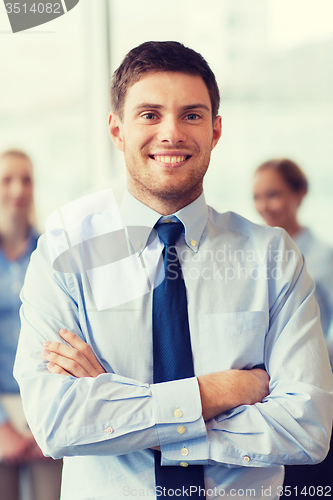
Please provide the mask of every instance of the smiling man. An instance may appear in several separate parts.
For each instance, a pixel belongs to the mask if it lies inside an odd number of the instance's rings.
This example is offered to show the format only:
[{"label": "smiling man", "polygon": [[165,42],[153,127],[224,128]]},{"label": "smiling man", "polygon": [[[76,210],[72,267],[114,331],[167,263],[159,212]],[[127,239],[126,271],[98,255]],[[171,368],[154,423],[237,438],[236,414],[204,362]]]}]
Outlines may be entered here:
[{"label": "smiling man", "polygon": [[122,113],[122,120],[117,112],[110,115],[110,133],[116,146],[124,153],[127,170],[127,183],[129,191],[138,199],[158,212],[166,215],[182,208],[198,198],[202,191],[203,178],[209,165],[211,151],[217,143],[221,134],[221,116],[212,116],[212,107],[208,89],[201,76],[183,73],[158,71],[150,73],[129,88]]},{"label": "smiling man", "polygon": [[[30,264],[22,296],[22,328],[15,368],[29,424],[43,452],[55,458],[65,457],[62,500],[119,499],[124,497],[237,498],[277,499],[283,491],[283,464],[314,463],[323,459],[327,452],[333,412],[332,376],[321,329],[313,282],[306,272],[302,257],[285,231],[256,225],[233,213],[220,214],[206,204],[202,187],[210,156],[221,135],[221,119],[218,115],[219,93],[213,73],[200,54],[176,42],[147,42],[132,50],[114,73],[111,92],[112,110],[109,121],[111,140],[124,153],[127,171],[127,190],[117,212],[86,209],[73,234],[82,238],[76,254],[76,269],[68,269],[69,258],[63,259],[64,270],[58,269],[49,253],[64,248],[69,235],[60,242],[60,230],[42,237]],[[132,264],[114,279],[110,269],[121,265],[121,257],[115,262],[98,260],[105,250],[92,242],[91,234],[99,236],[122,228],[127,238],[113,239],[105,254],[121,248],[129,249]],[[112,306],[96,301],[96,282],[103,296],[119,298],[123,293],[137,288],[139,271],[152,286]]]}]

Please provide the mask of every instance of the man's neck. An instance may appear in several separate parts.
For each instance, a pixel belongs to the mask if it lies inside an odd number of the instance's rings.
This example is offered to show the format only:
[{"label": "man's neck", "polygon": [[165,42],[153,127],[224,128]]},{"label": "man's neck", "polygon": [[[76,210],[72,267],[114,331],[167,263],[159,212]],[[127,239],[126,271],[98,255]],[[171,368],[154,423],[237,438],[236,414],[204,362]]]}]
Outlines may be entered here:
[{"label": "man's neck", "polygon": [[127,187],[131,195],[137,199],[142,203],[158,213],[165,216],[170,215],[178,211],[191,203],[201,195],[202,191],[202,184],[197,190],[193,190],[190,194],[183,195],[176,198],[171,198],[167,199],[159,197],[153,194],[146,190],[140,190],[134,189],[129,184]]}]

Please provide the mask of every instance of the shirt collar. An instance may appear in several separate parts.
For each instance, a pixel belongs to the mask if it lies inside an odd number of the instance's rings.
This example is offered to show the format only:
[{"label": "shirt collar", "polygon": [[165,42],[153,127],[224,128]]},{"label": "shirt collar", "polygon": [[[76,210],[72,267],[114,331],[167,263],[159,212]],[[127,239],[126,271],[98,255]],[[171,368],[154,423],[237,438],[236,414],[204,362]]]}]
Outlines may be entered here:
[{"label": "shirt collar", "polygon": [[183,224],[185,228],[185,241],[187,245],[193,252],[197,253],[202,235],[208,219],[208,210],[203,191],[197,199],[174,214]]},{"label": "shirt collar", "polygon": [[127,229],[129,239],[135,250],[141,253],[147,244],[148,238],[152,229],[158,221],[163,222],[172,215],[176,216],[183,224],[185,228],[185,243],[195,254],[198,250],[201,237],[208,219],[208,210],[203,192],[198,198],[188,205],[173,214],[165,217],[160,214],[138,200],[130,194],[126,189],[119,207],[120,216],[124,225]]}]

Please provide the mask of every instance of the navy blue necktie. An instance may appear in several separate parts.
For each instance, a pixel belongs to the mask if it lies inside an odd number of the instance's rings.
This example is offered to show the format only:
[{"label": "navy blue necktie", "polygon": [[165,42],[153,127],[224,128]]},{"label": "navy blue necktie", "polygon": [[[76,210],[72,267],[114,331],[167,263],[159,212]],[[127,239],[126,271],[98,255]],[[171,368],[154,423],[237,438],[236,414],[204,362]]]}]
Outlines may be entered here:
[{"label": "navy blue necktie", "polygon": [[[192,377],[194,376],[194,372],[188,318],[186,291],[181,268],[175,245],[183,229],[183,223],[166,223],[160,224],[156,227],[160,240],[166,245],[163,253],[165,277],[162,283],[154,289],[153,298],[153,327],[154,383],[158,383]],[[155,469],[156,487],[163,488],[170,491],[170,496],[175,497],[175,490],[177,489],[177,498],[183,499],[187,498],[191,487],[191,499],[203,499],[204,480],[203,465],[191,465],[186,467],[176,466],[160,466],[161,453],[155,450]],[[183,494],[178,497],[179,489]],[[187,439],[184,435],[184,445]],[[202,492],[199,498],[200,487]],[[181,449],[183,444],[179,443]],[[197,495],[193,494],[197,490]]]}]

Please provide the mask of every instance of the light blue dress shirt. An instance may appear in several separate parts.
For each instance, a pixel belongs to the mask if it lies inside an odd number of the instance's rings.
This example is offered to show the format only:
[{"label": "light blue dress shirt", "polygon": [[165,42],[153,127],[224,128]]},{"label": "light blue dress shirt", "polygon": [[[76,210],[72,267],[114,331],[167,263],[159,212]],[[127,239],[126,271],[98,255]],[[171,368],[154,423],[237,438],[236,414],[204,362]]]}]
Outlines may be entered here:
[{"label": "light blue dress shirt", "polygon": [[[176,244],[187,288],[190,330],[195,376],[230,369],[248,369],[263,362],[270,376],[270,395],[260,403],[240,406],[205,423],[202,418],[200,396],[196,377],[153,385],[152,312],[152,290],[161,278],[163,245],[150,230],[162,216],[126,193],[117,213],[114,205],[95,211],[91,199],[87,200],[81,220],[74,205],[62,209],[62,217],[53,213],[47,234],[42,236],[27,273],[22,295],[22,327],[14,373],[20,385],[26,416],[39,445],[47,455],[57,458],[65,456],[61,500],[109,500],[135,496],[163,497],[155,487],[153,446],[161,445],[163,465],[204,464],[207,498],[244,497],[245,492],[255,498],[276,499],[283,481],[283,464],[310,463],[322,460],[327,451],[333,412],[333,380],[319,319],[318,306],[313,294],[314,283],[307,273],[299,250],[283,230],[258,226],[233,213],[220,214],[205,204],[204,194],[175,214],[184,224],[185,232]],[[62,327],[72,330],[89,344],[107,372],[95,378],[77,378],[49,373],[41,356],[43,340],[63,341],[57,333]],[[65,232],[59,227],[72,217]],[[117,230],[118,238],[111,240]]]},{"label": "light blue dress shirt", "polygon": [[[26,271],[30,260],[30,256],[37,244],[37,234],[31,229],[26,250],[17,260],[9,260],[0,247],[0,394],[19,394],[19,388],[17,383],[13,376],[13,368],[19,336],[20,328],[19,310],[21,305],[21,301],[19,296],[23,283]],[[6,422],[9,418],[0,400],[0,425]]]}]

